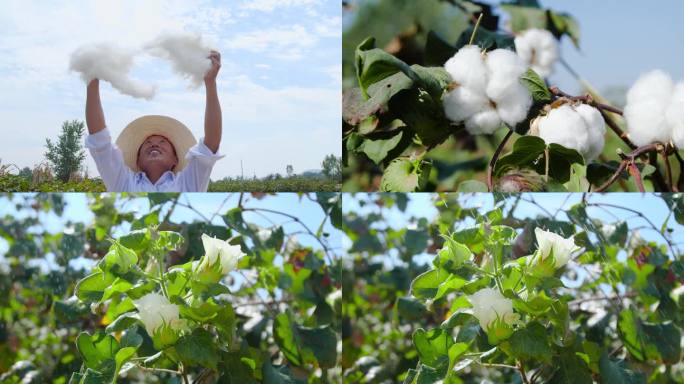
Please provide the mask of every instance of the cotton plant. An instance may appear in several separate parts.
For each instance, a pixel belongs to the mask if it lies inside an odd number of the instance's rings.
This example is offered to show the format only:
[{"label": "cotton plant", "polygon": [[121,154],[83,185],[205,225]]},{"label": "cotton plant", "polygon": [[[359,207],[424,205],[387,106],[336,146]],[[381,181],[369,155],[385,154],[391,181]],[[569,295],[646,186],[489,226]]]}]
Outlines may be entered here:
[{"label": "cotton plant", "polygon": [[[105,330],[92,335],[84,332],[77,338],[77,345],[85,363],[84,369],[74,375],[75,382],[88,382],[96,377],[105,377],[109,382],[114,381],[120,372],[129,369],[136,364],[132,362],[143,340],[139,333],[144,331],[151,339],[158,355],[135,361],[153,365],[155,361],[179,362],[181,374],[184,366],[197,365],[216,370],[220,351],[215,341],[217,337],[229,342],[233,337],[236,318],[232,306],[220,297],[231,292],[222,282],[225,276],[239,267],[240,260],[247,256],[240,245],[203,234],[201,238],[204,254],[198,260],[179,265],[164,265],[168,252],[181,249],[183,238],[179,233],[150,228],[135,231],[112,242],[108,252],[94,268],[92,273],[78,283],[75,294],[83,303],[90,303],[95,312],[106,307],[108,323]],[[102,343],[109,343],[105,354],[102,349]]]},{"label": "cotton plant", "polygon": [[504,49],[498,49],[485,53],[477,45],[467,45],[462,48],[451,58],[443,66],[452,78],[450,89],[443,97],[444,112],[449,120],[456,122],[464,122],[468,132],[474,135],[483,134],[493,134],[504,123],[512,127],[525,119],[532,104],[532,97],[528,89],[518,80],[529,68],[515,52]]},{"label": "cotton plant", "polygon": [[[444,235],[444,247],[436,252],[432,268],[416,277],[411,284],[412,299],[423,303],[428,311],[438,307],[449,308],[446,314],[435,309],[434,316],[443,315],[444,319],[439,328],[426,330],[421,328],[414,332],[413,339],[421,361],[417,369],[427,366],[439,377],[449,377],[460,364],[467,365],[487,355],[500,354],[516,360],[521,364],[532,356],[537,359],[547,360],[551,357],[539,350],[526,351],[527,346],[545,342],[549,334],[564,335],[571,331],[568,327],[567,299],[558,290],[564,286],[560,279],[565,267],[580,249],[575,242],[574,236],[566,237],[539,227],[534,229],[536,243],[531,245],[530,254],[517,258],[511,250],[519,234],[512,228],[482,220],[476,227],[460,231],[468,236]],[[465,243],[477,243],[477,247],[469,248]],[[444,354],[442,361],[434,356],[440,353]],[[472,348],[484,348],[479,351],[468,352]]]}]

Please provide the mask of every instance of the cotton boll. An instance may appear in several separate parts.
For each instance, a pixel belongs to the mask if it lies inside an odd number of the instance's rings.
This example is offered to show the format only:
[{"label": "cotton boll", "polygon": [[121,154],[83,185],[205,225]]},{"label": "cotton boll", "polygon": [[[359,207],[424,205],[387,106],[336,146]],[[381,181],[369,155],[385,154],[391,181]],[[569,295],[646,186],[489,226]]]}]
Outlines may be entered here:
[{"label": "cotton boll", "polygon": [[154,41],[146,45],[147,50],[152,54],[158,57],[172,61],[174,71],[183,76],[190,78],[193,86],[197,87],[201,84],[206,73],[211,67],[211,61],[208,57],[212,49],[210,46],[203,42],[200,35],[181,33],[167,33],[161,35]]},{"label": "cotton boll", "polygon": [[490,81],[492,81],[491,77],[498,77],[500,81],[504,79],[519,78],[527,69],[527,67],[523,60],[513,51],[505,49],[497,49],[487,54],[486,64]]},{"label": "cotton boll", "polygon": [[533,101],[530,93],[516,78],[501,95],[502,97],[492,98],[496,104],[500,118],[510,126],[513,127],[526,118]]},{"label": "cotton boll", "polygon": [[96,78],[111,83],[111,85],[122,93],[133,97],[140,98],[151,99],[155,93],[155,87],[144,85],[129,78],[128,74],[133,65],[135,52],[107,43],[99,43],[82,46],[72,53],[70,60],[70,70],[81,73],[81,77],[87,84],[92,80]]},{"label": "cotton boll", "polygon": [[486,86],[487,78],[487,72],[480,48],[474,45],[469,45],[462,48],[451,58],[445,63],[444,68],[451,76],[453,80],[461,86],[465,86],[483,93]]},{"label": "cotton boll", "polygon": [[447,94],[442,98],[446,116],[452,121],[459,122],[466,120],[476,113],[486,110],[489,106],[489,101],[484,93],[464,86],[459,86]]},{"label": "cotton boll", "polygon": [[584,155],[588,154],[589,148],[589,136],[587,127],[585,122],[581,115],[576,112],[570,105],[563,105],[550,111],[547,116],[543,117],[539,120],[539,137],[543,139],[547,144],[554,143],[564,146],[564,147],[576,150]]},{"label": "cotton boll", "polygon": [[487,134],[491,134],[500,128],[502,122],[497,111],[493,108],[490,107],[483,111],[476,113],[467,120],[465,126],[467,131],[472,135]]},{"label": "cotton boll", "polygon": [[553,72],[553,68],[559,56],[558,42],[553,35],[549,31],[541,29],[529,29],[524,32],[515,38],[515,44],[517,53],[526,63],[530,67],[543,78],[547,77]]},{"label": "cotton boll", "polygon": [[674,86],[671,77],[663,71],[655,70],[640,77],[627,94],[627,103],[624,110],[624,116],[627,122],[629,137],[636,145],[641,146],[656,142],[668,142],[672,137],[672,129],[665,118],[667,109],[670,103]]},{"label": "cotton boll", "polygon": [[581,104],[575,108],[575,111],[582,117],[586,124],[588,136],[588,150],[583,154],[585,158],[589,160],[597,158],[603,150],[605,142],[605,135],[606,131],[605,126],[605,121],[598,109],[585,104]]},{"label": "cotton boll", "polygon": [[684,149],[684,82],[677,84],[672,95],[671,102],[666,112],[666,121],[672,128],[672,138],[673,142],[678,149]]}]

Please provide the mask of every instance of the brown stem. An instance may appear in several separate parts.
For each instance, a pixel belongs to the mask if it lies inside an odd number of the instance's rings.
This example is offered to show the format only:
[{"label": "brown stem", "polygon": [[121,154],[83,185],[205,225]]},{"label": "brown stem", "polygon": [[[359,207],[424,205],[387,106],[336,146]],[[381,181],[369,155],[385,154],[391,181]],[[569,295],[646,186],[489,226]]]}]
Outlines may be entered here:
[{"label": "brown stem", "polygon": [[600,110],[600,112],[606,123],[611,129],[629,148],[633,150],[638,148],[629,138],[627,134],[622,130],[612,118],[607,115],[604,111]]},{"label": "brown stem", "polygon": [[512,135],[514,131],[511,128],[499,145],[496,149],[489,163],[487,171],[487,183],[488,191],[491,192],[493,191],[493,171],[495,167],[499,157],[505,146]]},{"label": "brown stem", "polygon": [[522,361],[518,361],[517,366],[518,369],[522,379],[523,383],[528,384],[529,384],[529,382],[525,371],[524,364],[523,365]]},{"label": "brown stem", "polygon": [[666,174],[666,181],[670,191],[677,192],[678,192],[678,190],[677,186],[673,184],[673,179],[671,166],[669,158],[669,155],[664,151],[662,152],[661,153],[665,164]]},{"label": "brown stem", "polygon": [[627,161],[622,161],[616,172],[602,185],[596,189],[596,192],[603,192],[609,188],[613,183],[620,178],[625,169],[627,165]]},{"label": "brown stem", "polygon": [[[629,154],[621,154],[622,160],[619,167],[613,175],[602,185],[596,189],[596,192],[604,192],[608,188],[616,181],[618,180],[627,167],[631,165],[635,167],[634,162],[636,158],[646,153],[654,151],[658,151],[663,145],[659,143],[654,143],[641,147],[637,148]],[[639,178],[639,183],[643,189],[643,183],[641,183],[641,177],[640,173],[636,168]],[[631,174],[631,168],[630,171]]]},{"label": "brown stem", "polygon": [[679,153],[679,151],[675,149],[674,153],[679,165],[679,176],[677,184],[677,189],[680,190],[684,189],[684,160]]}]

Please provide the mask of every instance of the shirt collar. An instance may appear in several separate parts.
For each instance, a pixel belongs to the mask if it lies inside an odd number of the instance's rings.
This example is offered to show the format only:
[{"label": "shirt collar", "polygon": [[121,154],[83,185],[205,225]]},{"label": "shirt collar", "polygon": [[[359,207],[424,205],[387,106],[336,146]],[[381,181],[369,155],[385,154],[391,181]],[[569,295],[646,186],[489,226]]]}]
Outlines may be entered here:
[{"label": "shirt collar", "polygon": [[141,171],[136,173],[135,177],[135,181],[137,185],[147,183],[154,186],[158,186],[163,184],[167,182],[174,182],[176,175],[171,171],[167,171],[159,178],[155,184],[152,183],[144,172]]}]

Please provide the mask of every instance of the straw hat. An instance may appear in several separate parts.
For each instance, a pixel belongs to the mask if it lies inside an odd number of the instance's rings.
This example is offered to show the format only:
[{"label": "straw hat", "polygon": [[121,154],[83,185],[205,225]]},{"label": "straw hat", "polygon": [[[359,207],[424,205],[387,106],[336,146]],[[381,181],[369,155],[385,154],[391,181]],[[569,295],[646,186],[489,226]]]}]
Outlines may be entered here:
[{"label": "straw hat", "polygon": [[170,117],[158,115],[147,115],[139,118],[131,122],[122,132],[118,137],[116,143],[122,153],[125,164],[134,171],[140,171],[137,162],[138,150],[143,143],[149,136],[156,135],[163,136],[169,140],[175,149],[178,159],[178,163],[172,171],[179,172],[185,167],[187,162],[185,157],[189,149],[197,143],[197,142],[190,130],[183,124],[179,121]]}]

